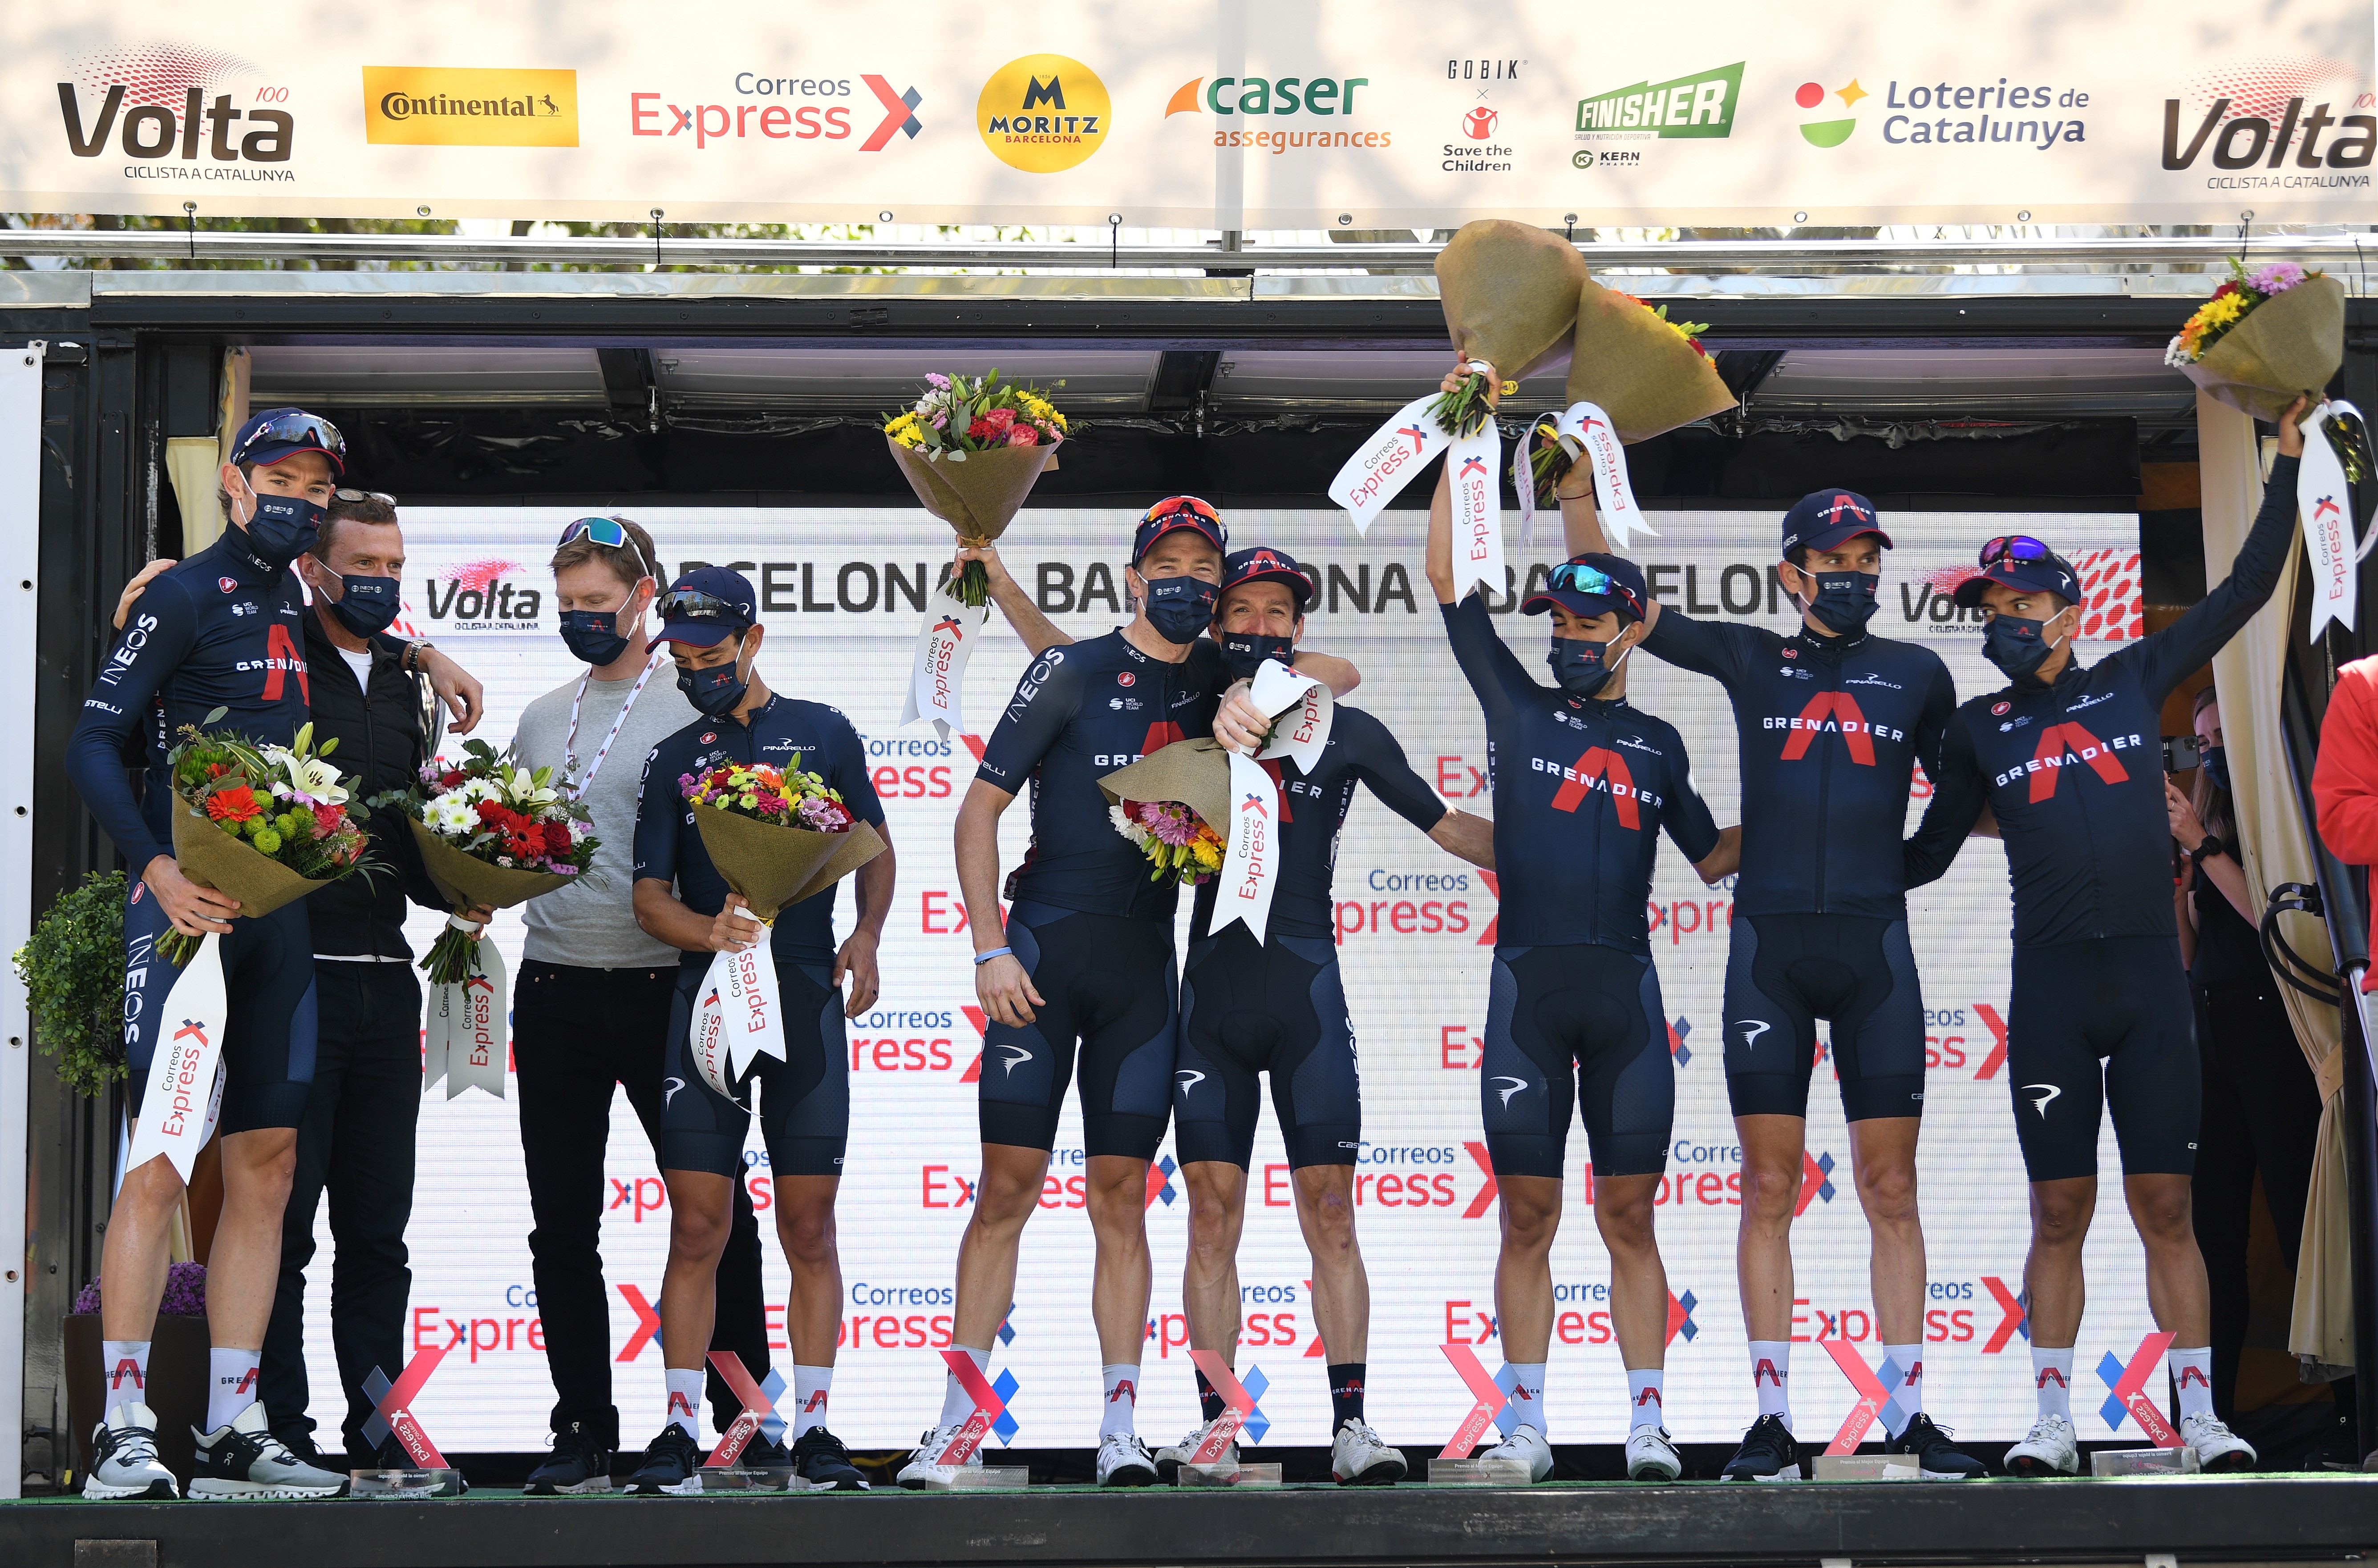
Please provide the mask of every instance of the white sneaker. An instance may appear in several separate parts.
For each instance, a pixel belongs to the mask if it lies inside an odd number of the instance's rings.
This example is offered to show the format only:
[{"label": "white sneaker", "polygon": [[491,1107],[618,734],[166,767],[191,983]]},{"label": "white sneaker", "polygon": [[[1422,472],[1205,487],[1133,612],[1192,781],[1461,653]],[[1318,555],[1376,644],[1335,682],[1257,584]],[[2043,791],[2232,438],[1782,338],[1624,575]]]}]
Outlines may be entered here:
[{"label": "white sneaker", "polygon": [[2181,1439],[2196,1450],[2202,1469],[2206,1472],[2240,1472],[2252,1469],[2258,1460],[2255,1449],[2210,1412],[2185,1417],[2180,1423]]},{"label": "white sneaker", "polygon": [[156,1418],[152,1410],[136,1399],[116,1404],[94,1432],[94,1462],[82,1485],[82,1496],[92,1500],[141,1499],[172,1500],[181,1495],[175,1478],[158,1457],[155,1445]]},{"label": "white sneaker", "polygon": [[[1156,1449],[1153,1457],[1160,1478],[1168,1484],[1173,1482],[1180,1466],[1191,1462],[1191,1457],[1201,1445],[1210,1429],[1210,1422],[1195,1429],[1176,1443]],[[1240,1460],[1239,1445],[1234,1436],[1213,1464],[1217,1468],[1235,1468]]]},{"label": "white sneaker", "polygon": [[1681,1461],[1665,1429],[1652,1425],[1643,1425],[1631,1428],[1627,1441],[1625,1453],[1628,1479],[1635,1481],[1672,1482],[1677,1480],[1681,1473]]},{"label": "white sneaker", "polygon": [[1154,1459],[1135,1433],[1115,1431],[1101,1438],[1096,1459],[1096,1484],[1101,1488],[1128,1488],[1150,1486],[1158,1481],[1158,1472]]},{"label": "white sneaker", "polygon": [[2024,1440],[2007,1450],[2004,1462],[2008,1475],[2020,1478],[2037,1478],[2077,1475],[2079,1463],[2076,1430],[2069,1417],[2048,1412],[2036,1418]]},{"label": "white sneaker", "polygon": [[1544,1434],[1531,1424],[1522,1423],[1499,1444],[1477,1457],[1484,1459],[1523,1462],[1527,1464],[1530,1484],[1541,1482],[1549,1477],[1554,1467],[1554,1456]]},{"label": "white sneaker", "polygon": [[1342,1486],[1392,1485],[1407,1477],[1410,1468],[1402,1453],[1385,1444],[1376,1430],[1362,1420],[1349,1419],[1339,1428],[1332,1441],[1331,1460],[1333,1478]]},{"label": "white sneaker", "polygon": [[258,1401],[246,1406],[232,1422],[209,1433],[195,1431],[194,1475],[188,1495],[198,1500],[282,1501],[336,1498],[346,1495],[348,1478],[304,1463],[270,1431],[264,1405]]},{"label": "white sneaker", "polygon": [[896,1484],[907,1490],[920,1490],[945,1477],[945,1472],[955,1468],[980,1467],[983,1462],[979,1444],[960,1466],[949,1465],[942,1457],[966,1423],[960,1422],[927,1430],[921,1436],[918,1447],[895,1478]]}]

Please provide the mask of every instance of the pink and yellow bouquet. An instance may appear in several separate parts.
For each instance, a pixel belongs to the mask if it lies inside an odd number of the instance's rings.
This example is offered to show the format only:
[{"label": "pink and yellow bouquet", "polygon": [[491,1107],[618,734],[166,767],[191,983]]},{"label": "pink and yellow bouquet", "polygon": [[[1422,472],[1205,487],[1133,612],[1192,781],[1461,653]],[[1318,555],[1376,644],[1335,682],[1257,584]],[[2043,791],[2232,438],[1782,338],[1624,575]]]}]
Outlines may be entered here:
[{"label": "pink and yellow bouquet", "polygon": [[1226,856],[1227,844],[1197,812],[1180,802],[1143,802],[1123,800],[1110,806],[1111,818],[1118,832],[1139,847],[1152,866],[1150,880],[1195,887],[1218,874]]},{"label": "pink and yellow bouquet", "polygon": [[[925,509],[953,525],[962,547],[985,546],[1000,537],[1069,432],[1065,418],[1037,388],[1001,380],[995,369],[978,378],[932,373],[914,406],[886,422],[884,430],[892,455]],[[957,592],[967,605],[979,608],[987,603],[988,577],[982,563],[969,561],[960,574]]]},{"label": "pink and yellow bouquet", "polygon": [[685,773],[678,781],[681,795],[692,807],[695,824],[706,852],[731,890],[744,897],[756,919],[771,924],[781,909],[823,891],[883,852],[883,840],[871,826],[858,820],[840,795],[818,775],[801,771],[799,752],[783,770],[765,764],[723,764],[700,774]]},{"label": "pink and yellow bouquet", "polygon": [[2316,398],[2341,364],[2346,294],[2337,281],[2290,261],[2277,261],[2250,269],[2233,257],[2230,278],[2192,313],[2168,347],[2166,361],[2222,401],[2264,420],[2276,420],[2297,396],[2308,393]]}]

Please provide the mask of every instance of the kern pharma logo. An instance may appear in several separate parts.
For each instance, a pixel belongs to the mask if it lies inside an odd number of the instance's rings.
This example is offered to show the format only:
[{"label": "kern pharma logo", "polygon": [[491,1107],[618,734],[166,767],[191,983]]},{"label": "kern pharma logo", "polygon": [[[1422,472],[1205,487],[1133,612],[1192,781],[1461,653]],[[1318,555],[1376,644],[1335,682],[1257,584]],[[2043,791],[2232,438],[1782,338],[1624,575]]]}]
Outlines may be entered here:
[{"label": "kern pharma logo", "polygon": [[1744,62],[1654,84],[1643,81],[1578,101],[1575,130],[1649,132],[1660,139],[1728,138],[1738,101]]}]

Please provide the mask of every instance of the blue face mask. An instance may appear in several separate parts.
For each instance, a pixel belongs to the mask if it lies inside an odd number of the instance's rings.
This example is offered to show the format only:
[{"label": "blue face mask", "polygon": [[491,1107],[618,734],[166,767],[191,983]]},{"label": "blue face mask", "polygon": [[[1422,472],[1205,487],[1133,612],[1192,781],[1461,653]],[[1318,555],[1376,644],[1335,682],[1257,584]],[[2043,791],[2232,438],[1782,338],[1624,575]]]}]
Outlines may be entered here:
[{"label": "blue face mask", "polygon": [[1252,633],[1221,635],[1219,640],[1226,670],[1235,678],[1253,678],[1266,660],[1274,660],[1285,665],[1293,664],[1293,639]]},{"label": "blue face mask", "polygon": [[2036,680],[2036,673],[2058,644],[2049,642],[2044,636],[2047,621],[2000,615],[1993,616],[1985,628],[1984,655],[2013,681]]},{"label": "blue face mask", "polygon": [[274,494],[255,494],[255,511],[245,531],[248,550],[273,571],[286,568],[301,555],[310,550],[318,540],[324,507],[301,497]]},{"label": "blue face mask", "polygon": [[1210,627],[1219,591],[1215,583],[1186,576],[1147,581],[1146,613],[1150,623],[1164,639],[1177,645],[1191,643]]},{"label": "blue face mask", "polygon": [[598,666],[609,664],[623,655],[630,647],[630,640],[617,631],[617,612],[573,610],[561,613],[559,633],[571,654],[582,662]]},{"label": "blue face mask", "polygon": [[1820,572],[1804,570],[1804,577],[1816,581],[1818,594],[1807,604],[1809,611],[1825,627],[1840,636],[1859,633],[1879,608],[1879,575],[1860,571]]},{"label": "blue face mask", "polygon": [[2232,787],[2225,746],[2211,746],[2202,752],[2201,764],[2206,775],[2215,786],[2226,794],[2231,792]]},{"label": "blue face mask", "polygon": [[678,687],[694,707],[706,716],[722,717],[733,712],[743,700],[749,690],[749,681],[739,674],[740,655],[736,660],[714,667],[696,669],[679,668],[677,675]]},{"label": "blue face mask", "polygon": [[[1547,662],[1563,691],[1580,700],[1593,698],[1615,676],[1616,665],[1608,659],[1609,642],[1555,637]],[[1623,662],[1624,652],[1618,657]]]},{"label": "blue face mask", "polygon": [[387,628],[401,608],[398,580],[387,577],[342,575],[342,597],[329,604],[329,608],[344,628],[356,636],[368,638]]}]

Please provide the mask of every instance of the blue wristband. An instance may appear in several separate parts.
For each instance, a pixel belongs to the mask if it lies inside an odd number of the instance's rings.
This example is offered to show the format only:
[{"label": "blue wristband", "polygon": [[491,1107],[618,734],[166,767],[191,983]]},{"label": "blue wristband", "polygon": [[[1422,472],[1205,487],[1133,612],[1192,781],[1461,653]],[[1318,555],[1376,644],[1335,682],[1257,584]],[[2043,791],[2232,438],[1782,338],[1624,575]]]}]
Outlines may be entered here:
[{"label": "blue wristband", "polygon": [[1004,956],[1012,956],[1012,947],[1003,946],[977,955],[973,961],[979,966],[994,959]]}]

